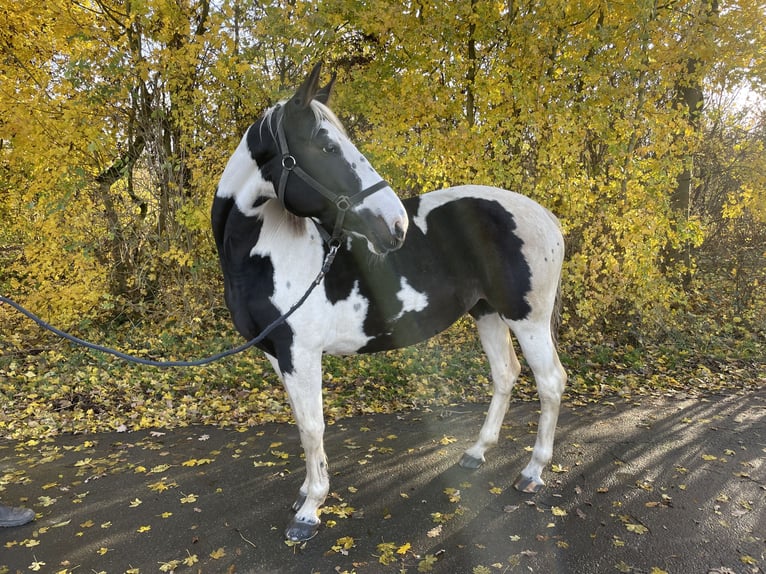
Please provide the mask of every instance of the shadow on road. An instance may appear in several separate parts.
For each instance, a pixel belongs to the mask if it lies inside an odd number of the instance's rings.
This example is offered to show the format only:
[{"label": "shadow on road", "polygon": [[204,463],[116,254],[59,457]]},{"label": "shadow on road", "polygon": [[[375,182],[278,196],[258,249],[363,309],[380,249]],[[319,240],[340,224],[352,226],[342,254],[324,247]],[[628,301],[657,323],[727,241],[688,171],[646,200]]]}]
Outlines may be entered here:
[{"label": "shadow on road", "polygon": [[281,535],[304,472],[297,431],[290,425],[267,425],[242,432],[206,427],[191,427],[170,431],[61,437],[42,443],[0,442],[0,497],[4,503],[29,505],[39,514],[35,524],[0,531],[0,572],[213,572],[468,572],[570,572],[580,574],[608,572],[735,573],[762,572],[766,565],[766,390],[706,399],[646,398],[639,404],[564,406],[552,468],[544,475],[549,485],[533,498],[513,491],[509,486],[528,458],[536,429],[536,403],[512,404],[498,444],[479,471],[467,472],[454,464],[473,441],[484,417],[484,406],[468,406],[440,412],[414,412],[349,419],[328,427],[326,437],[332,484],[319,535],[307,544],[287,546]]}]

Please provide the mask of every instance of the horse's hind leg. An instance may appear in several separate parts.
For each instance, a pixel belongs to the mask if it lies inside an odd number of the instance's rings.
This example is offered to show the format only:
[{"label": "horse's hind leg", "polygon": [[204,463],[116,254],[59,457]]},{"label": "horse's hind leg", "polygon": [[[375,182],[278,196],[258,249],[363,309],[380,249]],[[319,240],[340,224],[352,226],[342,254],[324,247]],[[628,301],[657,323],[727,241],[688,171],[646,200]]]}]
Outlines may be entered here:
[{"label": "horse's hind leg", "polygon": [[486,449],[497,443],[501,426],[508,407],[511,392],[521,368],[513,348],[508,326],[497,313],[493,312],[476,318],[477,327],[482,345],[490,365],[493,384],[493,394],[486,418],[476,443],[465,451],[459,463],[464,468],[475,469],[480,467],[485,460],[484,456]]},{"label": "horse's hind leg", "polygon": [[520,345],[522,352],[534,375],[541,405],[537,436],[531,459],[514,483],[515,488],[523,492],[534,493],[545,485],[541,477],[542,469],[551,461],[555,431],[559,413],[560,403],[566,381],[566,374],[559,360],[551,334],[551,329],[548,322],[526,320],[509,323]]}]

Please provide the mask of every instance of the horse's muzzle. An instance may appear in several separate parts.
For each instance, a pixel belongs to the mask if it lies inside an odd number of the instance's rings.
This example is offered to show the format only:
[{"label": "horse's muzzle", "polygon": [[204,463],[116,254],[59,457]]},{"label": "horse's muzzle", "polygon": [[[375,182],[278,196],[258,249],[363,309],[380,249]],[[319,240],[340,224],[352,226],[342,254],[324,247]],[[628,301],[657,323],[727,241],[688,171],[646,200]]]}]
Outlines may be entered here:
[{"label": "horse's muzzle", "polygon": [[366,239],[369,250],[376,255],[385,255],[401,248],[404,243],[406,236],[408,224],[408,220],[405,213],[404,216],[396,218],[392,221],[380,216],[365,218],[366,219],[360,229],[355,230],[355,234],[363,237]]}]

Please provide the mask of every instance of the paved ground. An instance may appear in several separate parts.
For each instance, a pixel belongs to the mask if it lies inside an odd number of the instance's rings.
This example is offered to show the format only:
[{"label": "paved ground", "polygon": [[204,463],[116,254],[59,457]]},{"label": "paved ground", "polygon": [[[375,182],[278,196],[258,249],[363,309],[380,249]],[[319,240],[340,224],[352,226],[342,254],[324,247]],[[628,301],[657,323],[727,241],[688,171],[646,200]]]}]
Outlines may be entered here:
[{"label": "paved ground", "polygon": [[268,425],[240,432],[199,426],[173,431],[61,437],[43,444],[0,442],[0,499],[9,504],[27,503],[39,514],[32,525],[0,531],[0,572],[191,572],[314,573],[435,572],[481,574],[499,572],[570,573],[749,573],[766,571],[766,388],[746,394],[706,399],[642,399],[640,405],[623,403],[581,407],[565,406],[559,426],[553,467],[545,475],[550,487],[532,498],[507,489],[528,458],[536,422],[536,404],[512,404],[500,442],[486,466],[472,474],[454,465],[477,432],[484,414],[481,406],[458,407],[450,411],[374,416],[344,421],[328,428],[326,435],[333,489],[318,537],[304,545],[287,546],[281,537],[289,507],[304,475],[296,429],[288,425]]}]

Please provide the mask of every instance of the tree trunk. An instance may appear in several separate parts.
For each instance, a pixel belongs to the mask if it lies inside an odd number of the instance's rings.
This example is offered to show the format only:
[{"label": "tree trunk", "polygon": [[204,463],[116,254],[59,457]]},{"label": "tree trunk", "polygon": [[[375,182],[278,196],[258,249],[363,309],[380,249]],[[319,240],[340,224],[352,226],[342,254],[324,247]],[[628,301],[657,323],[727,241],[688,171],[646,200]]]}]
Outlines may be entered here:
[{"label": "tree trunk", "polygon": [[[699,56],[693,55],[687,59],[683,76],[676,82],[676,103],[683,112],[689,125],[696,134],[700,128],[700,117],[704,103],[701,69],[705,64]],[[676,179],[676,185],[670,197],[670,205],[677,222],[688,221],[691,207],[690,203],[692,182],[694,175],[693,156],[688,156],[685,160],[683,169]],[[680,264],[682,268],[681,283],[687,289],[691,281],[691,246],[687,245],[668,246],[665,255],[665,265],[666,269]],[[712,32],[711,20],[718,15],[719,9],[718,0],[701,0],[706,4],[703,8],[702,21],[698,28],[704,36]]]}]

